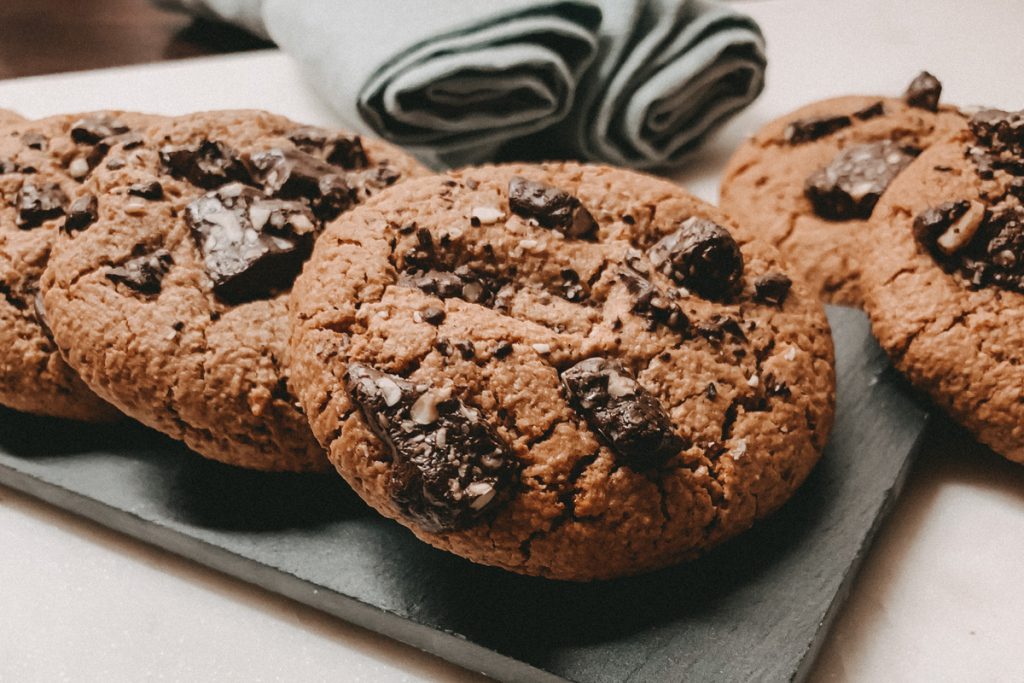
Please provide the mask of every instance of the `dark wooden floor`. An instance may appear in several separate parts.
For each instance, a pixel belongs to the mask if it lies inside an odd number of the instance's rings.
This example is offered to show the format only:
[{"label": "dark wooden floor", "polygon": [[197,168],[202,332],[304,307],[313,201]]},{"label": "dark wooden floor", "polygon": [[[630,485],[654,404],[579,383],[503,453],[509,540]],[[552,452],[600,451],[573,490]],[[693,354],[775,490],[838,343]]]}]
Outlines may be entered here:
[{"label": "dark wooden floor", "polygon": [[146,0],[0,0],[0,79],[65,71],[80,70],[263,48],[270,45],[242,31],[214,23],[192,20],[186,16],[157,9]]}]

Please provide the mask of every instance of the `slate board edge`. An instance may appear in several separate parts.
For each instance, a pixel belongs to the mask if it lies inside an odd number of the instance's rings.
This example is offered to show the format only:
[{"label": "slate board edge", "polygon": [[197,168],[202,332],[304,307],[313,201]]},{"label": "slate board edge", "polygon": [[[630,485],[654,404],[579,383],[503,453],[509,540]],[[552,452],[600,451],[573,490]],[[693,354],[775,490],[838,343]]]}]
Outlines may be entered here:
[{"label": "slate board edge", "polygon": [[[567,680],[514,658],[506,656],[460,637],[395,615],[292,575],[279,568],[268,566],[183,533],[163,524],[111,507],[87,496],[0,463],[0,483],[69,512],[79,515],[105,527],[242,581],[283,596],[361,627],[376,632],[465,668],[499,680],[529,683],[559,683]],[[444,647],[437,646],[440,641],[448,641]]]},{"label": "slate board edge", "polygon": [[841,609],[849,597],[853,584],[880,529],[885,524],[896,505],[905,486],[932,421],[931,414],[926,414],[924,427],[917,436],[893,486],[889,490],[873,523],[864,535],[855,557],[827,609],[814,639],[799,663],[797,670],[791,680],[794,683],[802,683],[808,680],[814,665],[827,638],[832,631]]}]

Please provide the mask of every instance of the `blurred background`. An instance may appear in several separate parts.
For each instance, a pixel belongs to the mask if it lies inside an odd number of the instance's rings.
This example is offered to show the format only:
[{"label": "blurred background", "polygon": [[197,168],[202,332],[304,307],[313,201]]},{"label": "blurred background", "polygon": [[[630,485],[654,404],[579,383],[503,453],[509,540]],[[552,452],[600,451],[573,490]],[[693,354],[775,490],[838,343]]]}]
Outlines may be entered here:
[{"label": "blurred background", "polygon": [[162,10],[143,0],[1,0],[0,5],[0,79],[150,62],[196,56],[235,52],[272,47],[271,43],[263,41],[237,28]]}]

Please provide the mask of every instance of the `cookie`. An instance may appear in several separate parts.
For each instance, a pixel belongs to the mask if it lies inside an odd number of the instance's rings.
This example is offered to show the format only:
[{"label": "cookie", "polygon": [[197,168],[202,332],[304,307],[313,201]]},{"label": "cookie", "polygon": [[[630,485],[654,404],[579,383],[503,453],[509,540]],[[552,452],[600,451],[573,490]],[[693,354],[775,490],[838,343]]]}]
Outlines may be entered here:
[{"label": "cookie", "polygon": [[1024,156],[1024,114],[989,110],[976,113],[967,129],[949,143],[937,144],[923,154],[894,182],[877,207],[870,228],[871,245],[863,275],[867,307],[876,335],[898,369],[981,441],[1012,461],[1024,462]]},{"label": "cookie", "polygon": [[374,193],[421,169],[415,161],[392,146],[338,132],[304,127],[285,118],[255,111],[221,111],[164,120],[144,130],[140,145],[119,156],[124,164],[93,173],[74,201],[91,209],[62,236],[43,282],[45,303],[55,338],[70,364],[96,392],[129,415],[184,442],[205,457],[252,469],[302,471],[323,469],[327,464],[289,385],[287,293],[324,222]]},{"label": "cookie", "polygon": [[946,138],[964,127],[964,119],[953,107],[939,106],[940,83],[925,71],[914,80],[901,99],[870,96],[847,96],[813,103],[768,124],[734,153],[722,178],[720,205],[738,221],[777,247],[798,276],[826,302],[860,306],[863,296],[858,281],[867,219],[886,188],[916,155],[935,141]]},{"label": "cookie", "polygon": [[0,127],[25,121],[25,119],[19,114],[10,110],[0,108]]},{"label": "cookie", "polygon": [[0,404],[25,412],[90,421],[117,419],[119,412],[91,392],[62,358],[49,328],[48,317],[39,292],[39,283],[59,232],[69,222],[74,222],[79,214],[72,200],[84,181],[105,164],[116,163],[114,148],[122,149],[135,139],[133,131],[149,125],[154,117],[120,112],[98,112],[57,116],[36,121],[21,120],[0,130]]},{"label": "cookie", "polygon": [[340,473],[366,502],[431,544],[471,560],[526,574],[573,580],[601,579],[641,572],[679,562],[749,527],[781,505],[802,482],[818,458],[832,423],[834,391],[832,345],[822,306],[784,273],[774,248],[738,238],[730,218],[668,182],[624,170],[572,164],[486,167],[410,181],[329,224],[291,297],[293,376],[315,433]]}]

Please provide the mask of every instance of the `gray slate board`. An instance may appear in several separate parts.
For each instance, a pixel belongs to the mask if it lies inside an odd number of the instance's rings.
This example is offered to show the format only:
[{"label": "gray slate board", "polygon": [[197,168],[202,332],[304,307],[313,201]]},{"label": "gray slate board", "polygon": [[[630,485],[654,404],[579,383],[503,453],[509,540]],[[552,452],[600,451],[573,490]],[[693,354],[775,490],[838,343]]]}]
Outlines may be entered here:
[{"label": "gray slate board", "polygon": [[523,577],[472,564],[419,543],[407,530],[372,513],[336,476],[269,475],[232,469],[203,459],[139,425],[83,426],[0,411],[0,482],[121,531],[499,679],[521,681],[798,680],[805,676],[882,517],[900,489],[926,420],[925,409],[913,401],[870,335],[866,318],[855,310],[832,308],[829,312],[837,347],[839,388],[837,420],[825,456],[798,494],[778,513],[747,534],[693,563],[639,577],[581,586]]}]

